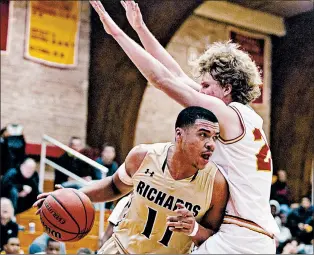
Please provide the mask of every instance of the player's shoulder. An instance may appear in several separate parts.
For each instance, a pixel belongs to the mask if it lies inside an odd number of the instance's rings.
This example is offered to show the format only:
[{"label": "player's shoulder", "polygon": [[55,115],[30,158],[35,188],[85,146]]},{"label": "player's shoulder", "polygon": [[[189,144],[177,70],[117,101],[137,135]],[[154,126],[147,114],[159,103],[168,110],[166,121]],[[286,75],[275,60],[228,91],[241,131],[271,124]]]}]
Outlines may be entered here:
[{"label": "player's shoulder", "polygon": [[173,143],[168,142],[166,143],[162,143],[146,144],[142,144],[138,145],[132,149],[136,150],[134,151],[141,152],[146,151],[148,155],[149,154],[154,154],[158,156],[164,154],[172,144]]},{"label": "player's shoulder", "polygon": [[159,156],[159,155],[163,155],[168,149],[171,145],[171,143],[156,143],[154,144],[140,144],[136,146],[131,150],[127,156],[126,161],[129,164],[140,166],[146,156],[149,155],[153,154]]}]

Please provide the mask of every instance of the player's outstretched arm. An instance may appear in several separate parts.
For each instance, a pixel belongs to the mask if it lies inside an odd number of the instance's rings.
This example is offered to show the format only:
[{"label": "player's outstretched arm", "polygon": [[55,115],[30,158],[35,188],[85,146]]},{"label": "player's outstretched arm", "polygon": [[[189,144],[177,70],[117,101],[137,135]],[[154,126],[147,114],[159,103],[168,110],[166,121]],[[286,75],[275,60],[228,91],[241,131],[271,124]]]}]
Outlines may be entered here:
[{"label": "player's outstretched arm", "polygon": [[201,86],[188,76],[182,69],[179,65],[159,42],[150,31],[144,22],[142,16],[141,11],[137,3],[128,0],[126,1],[120,1],[125,10],[127,18],[129,22],[132,27],[137,33],[143,45],[147,52],[148,52],[165,66],[173,75],[178,77],[185,83],[194,89],[198,91],[200,90]]},{"label": "player's outstretched arm", "polygon": [[133,186],[132,177],[139,168],[141,164],[144,159],[147,152],[143,147],[137,146],[130,151],[125,160],[124,164],[121,165],[114,175],[95,182],[80,189],[80,191],[86,194],[90,198],[92,202],[97,202],[112,201],[117,199],[127,194],[133,190]]},{"label": "player's outstretched arm", "polygon": [[125,52],[143,75],[149,82],[157,88],[165,92],[169,96],[185,107],[190,106],[200,106],[212,110],[219,120],[221,125],[224,121],[228,123],[230,122],[230,116],[226,114],[227,109],[232,112],[223,101],[217,98],[200,93],[191,88],[180,79],[172,74],[166,67],[129,37],[118,27],[105,10],[102,4],[98,1],[89,1],[99,15],[102,22],[107,33],[111,34]]}]

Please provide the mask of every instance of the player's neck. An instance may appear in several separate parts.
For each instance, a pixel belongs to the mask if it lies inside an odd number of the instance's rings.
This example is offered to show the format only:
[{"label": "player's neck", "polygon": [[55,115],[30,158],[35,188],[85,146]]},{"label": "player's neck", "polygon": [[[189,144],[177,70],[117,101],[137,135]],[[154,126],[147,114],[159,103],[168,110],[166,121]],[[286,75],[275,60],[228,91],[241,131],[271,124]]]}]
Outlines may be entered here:
[{"label": "player's neck", "polygon": [[194,175],[198,170],[198,169],[194,167],[188,162],[187,161],[185,157],[182,157],[182,153],[176,151],[175,146],[172,146],[168,151],[167,161],[167,165],[170,173],[173,179],[176,180],[180,180],[188,178]]}]

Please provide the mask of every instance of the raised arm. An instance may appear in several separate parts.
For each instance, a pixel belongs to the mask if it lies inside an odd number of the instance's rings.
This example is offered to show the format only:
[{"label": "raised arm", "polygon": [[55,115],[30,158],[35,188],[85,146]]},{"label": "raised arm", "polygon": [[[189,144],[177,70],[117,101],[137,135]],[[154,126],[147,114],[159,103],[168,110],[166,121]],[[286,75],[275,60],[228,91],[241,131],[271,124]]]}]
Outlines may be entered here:
[{"label": "raised arm", "polygon": [[99,15],[104,27],[105,31],[113,36],[113,37],[136,66],[143,75],[152,85],[161,90],[184,107],[193,106],[199,106],[211,110],[217,117],[219,121],[221,134],[224,134],[225,128],[230,126],[230,122],[232,122],[234,117],[238,121],[236,113],[228,107],[226,105],[223,101],[215,97],[203,94],[196,91],[190,87],[181,79],[174,75],[162,64],[155,58],[141,47],[121,30],[111,18],[104,8],[100,1],[89,1]]},{"label": "raised arm", "polygon": [[127,18],[129,22],[132,27],[137,33],[143,45],[147,52],[148,52],[159,61],[175,76],[182,80],[186,84],[192,88],[198,91],[200,90],[201,86],[187,75],[182,69],[179,65],[159,42],[150,31],[144,22],[142,16],[140,9],[137,3],[130,1],[120,1],[125,10]]}]

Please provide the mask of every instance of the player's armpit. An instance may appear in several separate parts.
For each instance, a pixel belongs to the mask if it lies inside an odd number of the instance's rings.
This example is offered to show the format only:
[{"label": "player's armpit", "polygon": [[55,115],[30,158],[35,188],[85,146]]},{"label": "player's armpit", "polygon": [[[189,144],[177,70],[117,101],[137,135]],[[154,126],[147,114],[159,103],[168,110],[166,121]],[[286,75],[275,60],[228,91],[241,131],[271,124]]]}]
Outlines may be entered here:
[{"label": "player's armpit", "polygon": [[215,176],[212,198],[211,203],[211,207],[206,213],[202,219],[200,223],[199,231],[197,233],[194,237],[192,237],[194,243],[199,246],[200,245],[211,236],[216,233],[219,229],[221,224],[222,224],[225,213],[225,211],[229,196],[229,189],[228,184],[225,178],[219,170],[218,170]]}]

